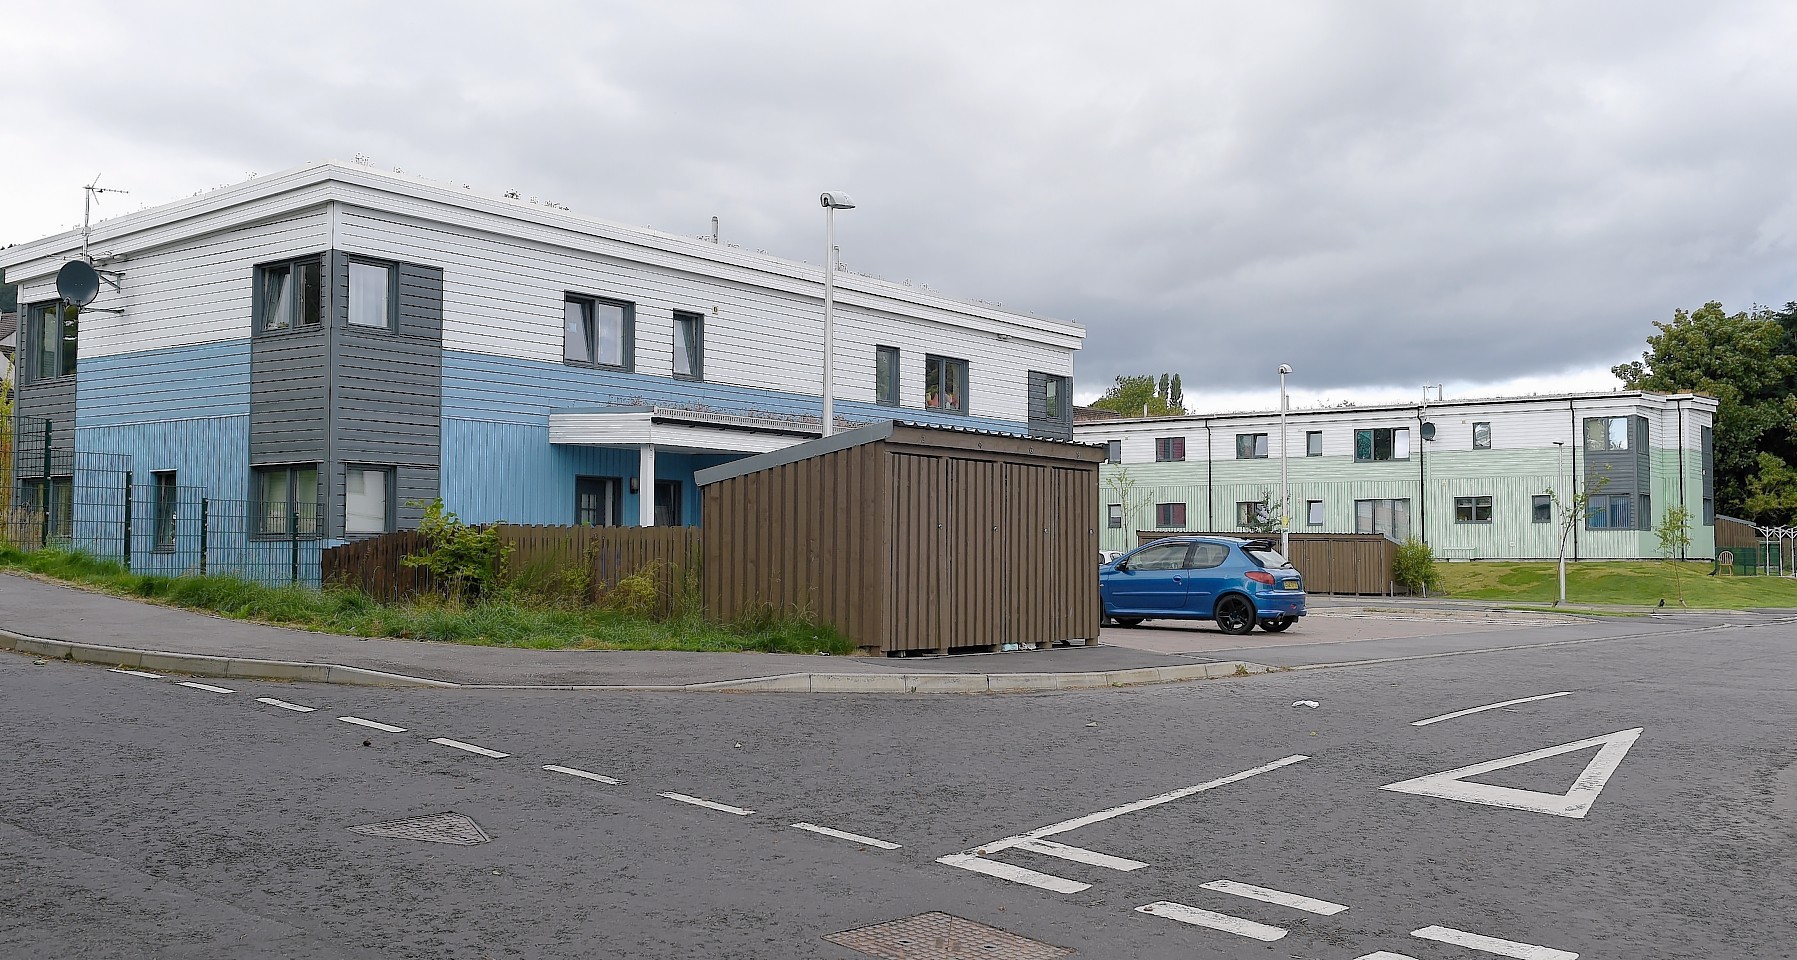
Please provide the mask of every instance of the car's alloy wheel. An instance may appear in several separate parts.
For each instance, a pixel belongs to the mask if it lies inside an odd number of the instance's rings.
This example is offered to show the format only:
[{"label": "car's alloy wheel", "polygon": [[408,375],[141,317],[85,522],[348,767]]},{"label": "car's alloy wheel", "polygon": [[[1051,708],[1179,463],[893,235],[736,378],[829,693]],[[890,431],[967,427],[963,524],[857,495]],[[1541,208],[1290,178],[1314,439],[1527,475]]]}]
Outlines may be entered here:
[{"label": "car's alloy wheel", "polygon": [[1256,621],[1255,611],[1244,598],[1232,595],[1224,598],[1217,605],[1215,619],[1221,631],[1226,634],[1237,635],[1247,634],[1254,628]]},{"label": "car's alloy wheel", "polygon": [[1261,628],[1267,632],[1277,633],[1284,631],[1295,623],[1295,618],[1286,617],[1266,620],[1261,622]]}]

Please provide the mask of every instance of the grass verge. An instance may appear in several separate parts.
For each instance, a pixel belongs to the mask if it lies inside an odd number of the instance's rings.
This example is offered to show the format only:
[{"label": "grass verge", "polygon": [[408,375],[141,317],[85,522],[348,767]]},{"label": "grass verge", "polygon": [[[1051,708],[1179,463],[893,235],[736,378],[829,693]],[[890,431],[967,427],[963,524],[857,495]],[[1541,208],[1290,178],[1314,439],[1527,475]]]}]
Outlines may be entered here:
[{"label": "grass verge", "polygon": [[[1671,563],[1651,561],[1586,561],[1567,564],[1567,603],[1657,606],[1662,598],[1669,609],[1678,607],[1680,580],[1688,608],[1735,609],[1758,607],[1797,607],[1797,580],[1779,577],[1708,576],[1710,563],[1687,562],[1676,574]],[[1445,594],[1454,598],[1551,603],[1558,597],[1557,564],[1547,561],[1515,562],[1476,561],[1438,564]]]},{"label": "grass verge", "polygon": [[384,637],[538,649],[659,650],[706,652],[854,653],[854,644],[831,627],[814,625],[798,618],[761,617],[739,624],[716,624],[693,615],[659,621],[591,607],[557,607],[508,601],[459,603],[433,598],[393,604],[379,602],[358,591],[340,588],[272,587],[228,576],[168,576],[132,573],[116,562],[68,552],[50,550],[27,553],[4,547],[0,552],[0,567],[93,588],[113,595],[151,601],[235,619],[361,637]]}]

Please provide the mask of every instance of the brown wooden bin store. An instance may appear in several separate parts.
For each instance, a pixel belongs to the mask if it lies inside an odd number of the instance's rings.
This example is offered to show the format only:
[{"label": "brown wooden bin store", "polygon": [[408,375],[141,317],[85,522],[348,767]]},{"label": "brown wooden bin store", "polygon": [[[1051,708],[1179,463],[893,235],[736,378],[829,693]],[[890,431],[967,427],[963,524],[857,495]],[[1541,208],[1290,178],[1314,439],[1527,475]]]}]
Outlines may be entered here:
[{"label": "brown wooden bin store", "polygon": [[1096,641],[1100,617],[1095,559],[1098,549],[1098,465],[1106,456],[1102,447],[941,427],[884,422],[697,472],[702,495],[704,593],[709,615],[727,621],[769,610],[806,614],[845,633],[866,653],[946,652]]}]

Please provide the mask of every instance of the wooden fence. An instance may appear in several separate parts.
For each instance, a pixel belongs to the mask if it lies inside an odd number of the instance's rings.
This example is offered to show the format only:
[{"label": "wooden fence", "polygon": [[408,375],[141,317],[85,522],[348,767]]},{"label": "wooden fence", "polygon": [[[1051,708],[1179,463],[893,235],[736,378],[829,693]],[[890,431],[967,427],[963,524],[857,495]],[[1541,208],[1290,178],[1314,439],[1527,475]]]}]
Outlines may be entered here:
[{"label": "wooden fence", "polygon": [[[1290,534],[1290,562],[1302,575],[1306,592],[1317,594],[1387,595],[1397,589],[1391,579],[1392,566],[1399,544],[1381,534]],[[1171,536],[1215,536],[1245,538],[1243,533],[1196,534],[1176,531],[1136,531],[1139,545]],[[1246,535],[1247,539],[1266,539],[1278,542],[1278,534],[1266,535]]]},{"label": "wooden fence", "polygon": [[[698,527],[592,527],[493,525],[509,555],[500,582],[532,592],[595,605],[607,602],[620,580],[654,567],[656,614],[672,612],[686,584],[697,584],[701,537]],[[404,566],[403,557],[426,550],[425,538],[415,531],[400,531],[324,550],[323,573],[325,582],[356,587],[380,600],[394,601],[440,591],[441,587],[425,568]]]}]

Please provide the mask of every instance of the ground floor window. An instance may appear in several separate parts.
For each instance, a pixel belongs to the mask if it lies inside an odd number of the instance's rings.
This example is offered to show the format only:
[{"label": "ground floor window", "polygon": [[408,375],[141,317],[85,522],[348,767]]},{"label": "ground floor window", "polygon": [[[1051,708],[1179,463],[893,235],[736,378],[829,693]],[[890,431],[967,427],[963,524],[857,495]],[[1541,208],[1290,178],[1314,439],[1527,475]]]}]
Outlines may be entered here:
[{"label": "ground floor window", "polygon": [[1156,521],[1158,527],[1165,528],[1184,529],[1186,522],[1186,503],[1157,503],[1156,508]]},{"label": "ground floor window", "polygon": [[1454,522],[1458,524],[1471,523],[1488,523],[1492,521],[1492,508],[1493,498],[1488,496],[1455,497],[1455,507]]},{"label": "ground floor window", "polygon": [[1107,507],[1107,527],[1111,529],[1121,529],[1124,525],[1124,512],[1122,504],[1109,504]]},{"label": "ground floor window", "polygon": [[1253,528],[1267,521],[1270,507],[1266,501],[1242,501],[1236,503],[1236,526],[1243,528]]},{"label": "ground floor window", "polygon": [[1309,526],[1324,526],[1324,502],[1320,500],[1309,500],[1307,504],[1306,521]]},{"label": "ground floor window", "polygon": [[393,502],[394,472],[392,467],[350,465],[346,470],[345,519],[345,534],[350,535],[386,533],[393,529]]},{"label": "ground floor window", "polygon": [[610,477],[581,476],[576,478],[575,524],[581,526],[617,526],[621,524],[621,478]]},{"label": "ground floor window", "polygon": [[1406,499],[1370,499],[1356,501],[1356,532],[1382,534],[1401,542],[1410,539],[1410,501]]},{"label": "ground floor window", "polygon": [[47,531],[50,538],[68,539],[72,536],[73,490],[73,476],[51,476],[47,484],[48,496],[46,500],[46,482],[42,479],[29,479],[21,481],[21,506],[40,516],[32,519],[42,524],[37,532]]},{"label": "ground floor window", "polygon": [[682,499],[682,485],[679,481],[659,480],[655,484],[654,521],[656,526],[680,526],[683,522]]},{"label": "ground floor window", "polygon": [[1587,515],[1587,529],[1634,529],[1633,496],[1628,494],[1598,495],[1590,497]]},{"label": "ground floor window", "polygon": [[318,484],[318,466],[314,464],[255,467],[252,486],[256,534],[264,536],[291,536],[316,537],[319,533]]},{"label": "ground floor window", "polygon": [[1531,504],[1531,517],[1533,523],[1551,523],[1553,518],[1553,505],[1552,496],[1547,494],[1532,495]]},{"label": "ground floor window", "polygon": [[152,524],[153,550],[160,552],[172,551],[175,547],[176,533],[176,513],[178,500],[177,471],[154,471],[152,475]]}]

